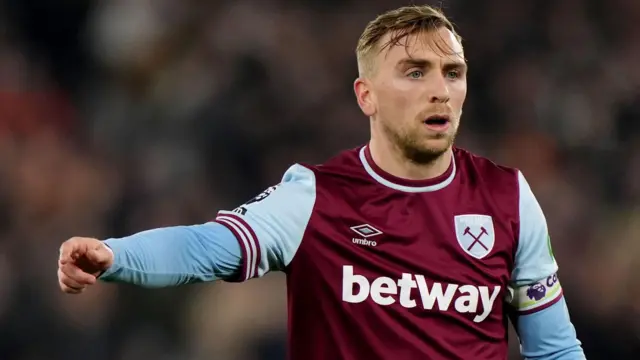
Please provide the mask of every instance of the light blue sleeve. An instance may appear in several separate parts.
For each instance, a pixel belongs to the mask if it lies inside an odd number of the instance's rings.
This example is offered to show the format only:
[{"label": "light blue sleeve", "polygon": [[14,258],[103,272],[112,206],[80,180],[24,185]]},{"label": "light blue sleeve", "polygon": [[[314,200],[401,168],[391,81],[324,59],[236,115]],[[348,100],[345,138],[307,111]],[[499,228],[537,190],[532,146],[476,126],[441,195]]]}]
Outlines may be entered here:
[{"label": "light blue sleeve", "polygon": [[214,222],[200,225],[168,227],[145,231],[123,238],[107,239],[104,243],[114,252],[114,263],[99,279],[107,282],[123,282],[148,287],[160,287],[175,286],[190,283],[232,278],[240,272],[242,252],[233,234],[223,226]]},{"label": "light blue sleeve", "polygon": [[315,175],[313,171],[301,165],[296,164],[289,168],[285,173],[280,183],[267,189],[253,199],[231,211],[220,211],[215,220],[229,229],[238,240],[242,253],[242,262],[240,275],[234,281],[244,281],[254,278],[263,276],[270,271],[279,270],[284,270],[292,260],[302,241],[312,214],[316,198],[316,186]]},{"label": "light blue sleeve", "polygon": [[284,269],[291,261],[302,240],[315,203],[315,177],[312,171],[300,165],[293,165],[284,175],[280,184],[269,188],[248,202],[232,211],[220,211],[214,222],[200,225],[168,227],[145,231],[128,237],[108,239],[103,242],[114,252],[114,264],[99,279],[108,282],[124,282],[147,287],[164,287],[204,281],[222,280],[236,282],[264,275],[267,271]]},{"label": "light blue sleeve", "polygon": [[528,360],[582,360],[586,359],[581,344],[577,338],[575,330],[570,320],[568,309],[564,298],[560,298],[560,300],[546,308],[537,312],[518,316],[515,323],[521,344],[521,352],[524,358]]},{"label": "light blue sleeve", "polygon": [[523,175],[520,171],[518,175],[519,187],[519,233],[518,246],[515,256],[515,263],[511,280],[511,288],[513,295],[510,303],[520,312],[532,312],[547,306],[556,301],[562,296],[562,290],[556,275],[558,267],[552,251],[546,219],[540,206]]},{"label": "light blue sleeve", "polygon": [[586,359],[570,319],[567,307],[557,275],[558,266],[553,255],[546,219],[541,208],[524,176],[518,172],[519,190],[520,233],[510,288],[510,303],[514,310],[514,324],[520,339],[522,355],[527,359],[546,360],[563,360]]}]

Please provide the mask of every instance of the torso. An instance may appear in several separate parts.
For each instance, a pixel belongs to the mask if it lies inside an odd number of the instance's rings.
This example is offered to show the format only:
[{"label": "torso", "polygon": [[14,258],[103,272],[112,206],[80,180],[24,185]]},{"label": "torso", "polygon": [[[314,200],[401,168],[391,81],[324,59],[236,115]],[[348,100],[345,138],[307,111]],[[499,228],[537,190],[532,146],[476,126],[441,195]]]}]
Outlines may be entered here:
[{"label": "torso", "polygon": [[302,242],[292,262],[287,268],[288,284],[290,359],[322,359],[507,359],[507,324],[504,301],[514,261],[518,228],[517,177],[515,170],[504,168],[459,149],[454,149],[454,164],[444,175],[429,182],[405,182],[385,174],[373,164],[365,149],[361,148],[343,153],[322,166],[310,167],[316,175],[316,202]]}]

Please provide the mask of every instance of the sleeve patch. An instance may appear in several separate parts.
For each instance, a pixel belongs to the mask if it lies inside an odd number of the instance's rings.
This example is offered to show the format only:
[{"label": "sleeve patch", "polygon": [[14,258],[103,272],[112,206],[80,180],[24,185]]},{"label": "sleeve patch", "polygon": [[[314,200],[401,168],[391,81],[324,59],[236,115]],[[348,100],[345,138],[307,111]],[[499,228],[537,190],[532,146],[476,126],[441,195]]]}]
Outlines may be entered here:
[{"label": "sleeve patch", "polygon": [[562,289],[556,273],[544,279],[532,284],[517,287],[514,292],[514,296],[511,304],[520,312],[524,312],[529,313],[541,310],[551,305],[559,300],[562,295]]}]

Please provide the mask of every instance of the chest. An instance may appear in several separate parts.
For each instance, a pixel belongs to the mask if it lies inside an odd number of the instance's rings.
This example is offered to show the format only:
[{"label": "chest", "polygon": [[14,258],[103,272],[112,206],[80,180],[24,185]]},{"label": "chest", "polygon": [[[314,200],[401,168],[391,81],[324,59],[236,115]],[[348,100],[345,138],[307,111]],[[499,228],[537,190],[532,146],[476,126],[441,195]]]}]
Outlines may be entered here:
[{"label": "chest", "polygon": [[472,195],[458,191],[433,194],[374,194],[362,201],[363,197],[343,195],[326,198],[327,204],[319,207],[313,216],[301,252],[312,254],[310,261],[320,267],[331,267],[326,271],[331,272],[345,266],[352,266],[370,277],[387,276],[400,279],[405,274],[419,275],[435,283],[507,286],[513,266],[516,245],[516,214],[511,214],[503,207],[493,203],[490,197],[479,194]]}]

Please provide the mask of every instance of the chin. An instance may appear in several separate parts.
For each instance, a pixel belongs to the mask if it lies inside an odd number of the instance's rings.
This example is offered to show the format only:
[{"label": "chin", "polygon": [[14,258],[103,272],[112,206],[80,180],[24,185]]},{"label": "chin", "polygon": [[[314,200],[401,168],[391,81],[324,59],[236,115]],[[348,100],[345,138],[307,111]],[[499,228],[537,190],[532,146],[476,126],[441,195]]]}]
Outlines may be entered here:
[{"label": "chin", "polygon": [[452,143],[449,138],[443,138],[441,139],[430,139],[419,145],[420,146],[405,147],[404,152],[406,157],[415,163],[422,164],[427,164],[432,162],[441,157],[450,147]]}]

